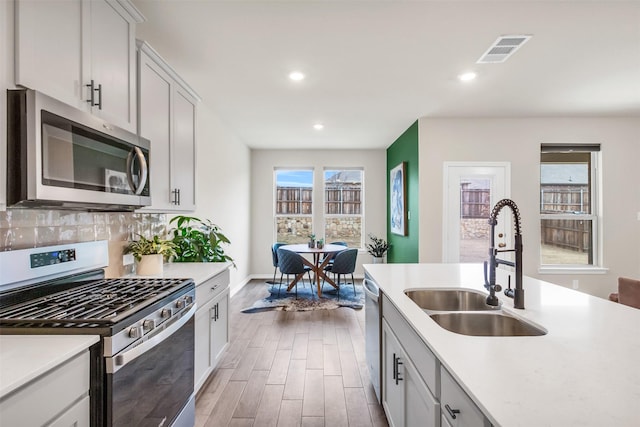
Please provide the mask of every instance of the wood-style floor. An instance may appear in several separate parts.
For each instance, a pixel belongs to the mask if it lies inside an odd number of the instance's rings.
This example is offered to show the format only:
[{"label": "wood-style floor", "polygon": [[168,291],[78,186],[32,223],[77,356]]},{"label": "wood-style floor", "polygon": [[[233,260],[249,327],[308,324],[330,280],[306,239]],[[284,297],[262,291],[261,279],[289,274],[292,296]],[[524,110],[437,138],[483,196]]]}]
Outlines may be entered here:
[{"label": "wood-style floor", "polygon": [[369,379],[365,357],[364,324],[364,311],[347,308],[301,312],[268,311],[248,314],[239,311],[268,294],[263,281],[251,281],[230,300],[230,345],[209,381],[198,395],[196,403],[196,426],[388,426],[381,406],[377,402]]}]

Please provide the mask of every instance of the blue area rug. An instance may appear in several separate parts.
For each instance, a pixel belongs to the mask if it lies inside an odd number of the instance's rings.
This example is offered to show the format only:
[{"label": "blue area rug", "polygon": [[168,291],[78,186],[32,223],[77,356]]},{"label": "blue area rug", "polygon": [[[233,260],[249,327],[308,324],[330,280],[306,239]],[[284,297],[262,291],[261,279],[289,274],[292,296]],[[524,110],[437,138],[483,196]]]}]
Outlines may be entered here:
[{"label": "blue area rug", "polygon": [[355,309],[362,309],[364,305],[364,294],[360,281],[356,280],[355,293],[351,283],[342,285],[338,296],[338,291],[329,284],[325,284],[322,293],[322,298],[318,298],[315,286],[312,289],[307,281],[303,287],[299,282],[298,287],[297,300],[294,287],[291,292],[286,292],[287,285],[283,283],[280,293],[278,297],[278,284],[273,285],[265,283],[270,293],[268,297],[258,300],[250,307],[243,309],[242,312],[249,313],[270,310],[295,311],[304,311],[333,309],[341,307],[349,307]]}]

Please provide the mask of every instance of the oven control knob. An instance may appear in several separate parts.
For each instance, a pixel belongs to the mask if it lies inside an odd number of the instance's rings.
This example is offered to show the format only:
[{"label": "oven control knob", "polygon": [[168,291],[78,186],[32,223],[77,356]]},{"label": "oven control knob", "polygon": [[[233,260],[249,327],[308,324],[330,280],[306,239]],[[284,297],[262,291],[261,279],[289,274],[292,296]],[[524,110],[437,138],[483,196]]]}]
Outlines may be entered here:
[{"label": "oven control knob", "polygon": [[138,338],[141,336],[139,327],[135,326],[130,328],[128,334],[130,338]]},{"label": "oven control knob", "polygon": [[186,297],[185,295],[185,300],[186,304],[190,304],[193,303],[193,296],[189,295],[187,295]]},{"label": "oven control knob", "polygon": [[156,323],[154,319],[148,319],[143,322],[143,326],[144,330],[148,332],[156,328]]},{"label": "oven control knob", "polygon": [[175,306],[178,309],[180,309],[184,307],[184,300],[182,299],[180,299],[176,301]]},{"label": "oven control knob", "polygon": [[166,319],[171,317],[173,314],[172,309],[170,308],[166,308],[161,310],[161,318],[162,318]]}]

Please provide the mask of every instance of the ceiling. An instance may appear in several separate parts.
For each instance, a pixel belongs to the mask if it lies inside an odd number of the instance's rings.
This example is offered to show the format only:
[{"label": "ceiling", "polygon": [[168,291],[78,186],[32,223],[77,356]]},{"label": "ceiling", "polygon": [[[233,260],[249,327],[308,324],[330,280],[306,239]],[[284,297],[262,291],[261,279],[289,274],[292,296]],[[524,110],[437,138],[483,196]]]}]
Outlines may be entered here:
[{"label": "ceiling", "polygon": [[[139,25],[137,36],[148,41],[199,94],[205,104],[250,147],[258,149],[349,149],[386,148],[419,117],[635,116],[640,118],[640,1],[369,1],[273,1],[133,0],[148,21]],[[523,34],[534,36],[505,63],[477,64],[479,58],[500,35]],[[478,74],[474,82],[460,83],[456,75],[471,70]],[[300,82],[292,82],[287,75],[297,69],[307,76]],[[325,126],[320,132],[312,127],[318,122]]]}]

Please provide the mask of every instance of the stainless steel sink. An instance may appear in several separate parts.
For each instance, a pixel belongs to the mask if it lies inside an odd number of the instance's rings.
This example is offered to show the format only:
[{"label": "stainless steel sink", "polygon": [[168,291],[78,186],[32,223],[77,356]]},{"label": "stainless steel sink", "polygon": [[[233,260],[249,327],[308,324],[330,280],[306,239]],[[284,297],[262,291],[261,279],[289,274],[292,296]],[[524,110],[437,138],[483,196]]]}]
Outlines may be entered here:
[{"label": "stainless steel sink", "polygon": [[479,336],[539,336],[547,334],[546,330],[542,329],[516,318],[496,313],[452,312],[454,313],[434,313],[429,316],[442,327],[452,332],[464,335]]},{"label": "stainless steel sink", "polygon": [[405,291],[405,294],[421,308],[426,310],[437,311],[475,311],[496,310],[501,308],[487,305],[486,300],[487,295],[479,292],[469,290],[449,289],[421,289],[417,290],[411,290]]}]

